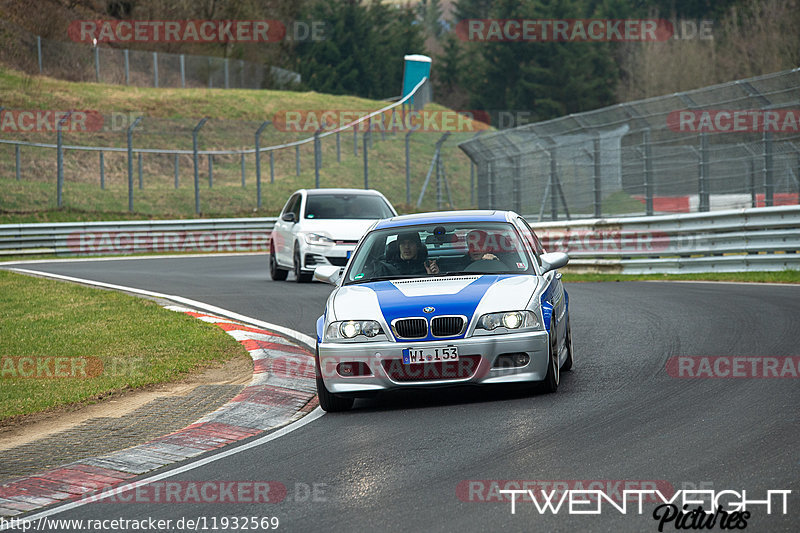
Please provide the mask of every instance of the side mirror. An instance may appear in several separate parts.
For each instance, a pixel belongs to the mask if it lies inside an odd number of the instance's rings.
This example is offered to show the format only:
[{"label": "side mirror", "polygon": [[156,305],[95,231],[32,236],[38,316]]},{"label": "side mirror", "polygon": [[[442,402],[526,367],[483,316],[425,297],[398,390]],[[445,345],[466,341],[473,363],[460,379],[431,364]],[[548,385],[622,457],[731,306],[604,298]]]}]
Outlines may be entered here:
[{"label": "side mirror", "polygon": [[296,220],[294,212],[286,212],[281,217],[283,221],[289,222],[291,223],[296,222]]},{"label": "side mirror", "polygon": [[563,267],[568,263],[569,259],[568,254],[561,252],[551,252],[540,255],[540,257],[542,264],[543,273]]},{"label": "side mirror", "polygon": [[322,265],[315,268],[313,275],[313,279],[334,285],[338,284],[342,273],[342,268],[334,265]]}]

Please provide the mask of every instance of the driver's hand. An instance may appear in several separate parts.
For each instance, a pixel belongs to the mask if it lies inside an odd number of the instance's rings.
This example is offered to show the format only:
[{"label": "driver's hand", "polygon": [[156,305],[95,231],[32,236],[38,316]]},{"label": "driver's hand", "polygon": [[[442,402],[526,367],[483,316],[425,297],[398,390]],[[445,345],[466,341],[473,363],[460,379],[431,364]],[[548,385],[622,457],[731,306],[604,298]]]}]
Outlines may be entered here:
[{"label": "driver's hand", "polygon": [[439,267],[436,261],[434,260],[428,260],[425,264],[426,272],[429,274],[438,274],[440,271]]}]

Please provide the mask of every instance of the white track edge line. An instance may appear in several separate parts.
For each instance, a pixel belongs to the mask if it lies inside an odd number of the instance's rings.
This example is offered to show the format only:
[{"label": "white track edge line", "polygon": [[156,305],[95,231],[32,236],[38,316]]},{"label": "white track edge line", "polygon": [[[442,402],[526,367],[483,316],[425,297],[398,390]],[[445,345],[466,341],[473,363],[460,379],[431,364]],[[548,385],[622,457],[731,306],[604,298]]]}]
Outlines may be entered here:
[{"label": "white track edge line", "polygon": [[[318,406],[314,411],[289,425],[262,437],[247,443],[195,461],[189,464],[140,480],[128,483],[105,491],[99,494],[88,496],[84,499],[74,501],[28,516],[20,517],[20,519],[30,522],[49,516],[80,507],[114,495],[120,494],[154,482],[180,474],[277,439],[319,418],[326,413]],[[0,522],[0,532],[12,527],[10,521],[4,523]]]},{"label": "white track edge line", "polygon": [[[76,508],[113,495],[125,492],[144,485],[182,473],[276,439],[289,433],[315,420],[326,413],[318,406],[314,411],[285,427],[245,444],[224,451],[148,478],[123,485],[93,496],[88,499],[71,502],[23,518],[31,521]],[[81,283],[154,297],[168,299],[209,310],[216,313],[223,314],[235,319],[269,328],[287,335],[310,346],[314,346],[315,340],[309,336],[291,329],[259,320],[214,306],[182,297],[164,294],[146,290],[40,271],[13,268],[9,270],[63,280]],[[0,523],[0,532],[12,527],[10,522]]]},{"label": "white track edge line", "polygon": [[304,344],[311,349],[315,347],[316,339],[300,332],[286,327],[256,319],[206,303],[178,296],[97,281],[34,270],[15,268],[10,268],[11,271],[69,281],[138,294],[158,298],[166,299],[219,314],[230,318],[276,331],[283,334]]}]

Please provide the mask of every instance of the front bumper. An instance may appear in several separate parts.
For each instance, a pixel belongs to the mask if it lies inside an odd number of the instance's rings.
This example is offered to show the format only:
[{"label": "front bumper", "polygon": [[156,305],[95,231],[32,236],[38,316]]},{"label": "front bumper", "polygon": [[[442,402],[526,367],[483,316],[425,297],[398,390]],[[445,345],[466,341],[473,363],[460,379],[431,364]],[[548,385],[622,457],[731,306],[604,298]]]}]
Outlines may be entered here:
[{"label": "front bumper", "polygon": [[[543,380],[547,371],[549,352],[548,334],[545,330],[519,333],[479,336],[453,340],[417,342],[400,342],[322,343],[318,344],[320,371],[327,389],[333,393],[356,393],[418,387],[433,387],[467,383],[482,384],[522,382]],[[423,348],[424,347],[458,346],[459,360],[448,367],[433,367],[426,364],[402,365],[402,352],[403,348]],[[515,367],[493,368],[499,355],[525,352],[531,358],[525,366]],[[342,376],[337,370],[339,363],[362,363],[367,365],[372,375]],[[402,380],[398,379],[398,371],[406,373]]]},{"label": "front bumper", "polygon": [[305,244],[301,249],[302,261],[302,270],[307,271],[312,271],[318,266],[324,265],[345,266],[349,258],[348,254],[355,250],[356,244],[340,244],[325,246]]}]

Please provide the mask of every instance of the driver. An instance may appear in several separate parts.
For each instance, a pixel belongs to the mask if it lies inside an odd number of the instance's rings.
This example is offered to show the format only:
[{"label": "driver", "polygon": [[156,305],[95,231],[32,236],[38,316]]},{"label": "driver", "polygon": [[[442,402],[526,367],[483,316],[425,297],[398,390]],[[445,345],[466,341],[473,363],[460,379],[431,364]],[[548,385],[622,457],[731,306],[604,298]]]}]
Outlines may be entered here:
[{"label": "driver", "polygon": [[387,259],[398,270],[400,274],[438,274],[440,269],[434,260],[427,261],[428,251],[421,241],[419,234],[415,231],[398,234],[397,240],[398,254]]}]

